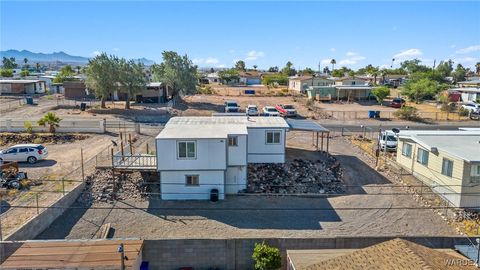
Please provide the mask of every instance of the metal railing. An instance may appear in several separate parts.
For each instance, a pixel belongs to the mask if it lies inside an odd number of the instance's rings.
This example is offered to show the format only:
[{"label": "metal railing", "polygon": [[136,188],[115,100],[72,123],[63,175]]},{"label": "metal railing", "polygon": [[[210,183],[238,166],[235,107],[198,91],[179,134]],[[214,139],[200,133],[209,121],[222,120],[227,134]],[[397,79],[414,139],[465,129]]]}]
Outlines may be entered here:
[{"label": "metal railing", "polygon": [[156,169],[156,155],[140,154],[134,154],[132,155],[114,155],[112,164],[113,168],[118,169]]}]

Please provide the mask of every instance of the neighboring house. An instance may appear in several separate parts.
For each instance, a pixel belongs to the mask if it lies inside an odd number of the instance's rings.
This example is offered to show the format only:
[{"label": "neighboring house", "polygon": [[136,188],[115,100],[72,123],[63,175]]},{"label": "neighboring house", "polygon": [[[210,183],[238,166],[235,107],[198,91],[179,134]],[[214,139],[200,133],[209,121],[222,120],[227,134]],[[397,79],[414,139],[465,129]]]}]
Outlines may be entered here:
[{"label": "neighboring house", "polygon": [[243,72],[239,72],[239,83],[245,85],[256,85],[261,84],[261,74],[257,71],[247,71]]},{"label": "neighboring house", "polygon": [[24,95],[40,93],[44,93],[46,90],[46,86],[44,81],[38,80],[0,80],[0,95]]},{"label": "neighboring house", "polygon": [[88,93],[84,82],[82,81],[65,81],[63,84],[65,98],[70,99],[84,99],[88,97]]},{"label": "neighboring house", "polygon": [[356,77],[346,77],[342,78],[329,78],[328,80],[332,81],[332,84],[328,86],[312,86],[308,87],[307,92],[309,99],[316,99],[321,101],[338,100],[345,100],[349,101],[358,100],[363,100],[371,98],[372,96],[371,92],[372,88],[368,83],[368,80]]},{"label": "neighboring house", "polygon": [[473,87],[480,88],[480,79],[476,79],[478,80],[470,80],[458,82],[457,83],[459,87]]},{"label": "neighboring house", "polygon": [[[440,269],[447,270],[456,270],[460,269],[471,270],[477,269],[473,262],[466,257],[458,253],[452,249],[434,249],[427,247],[402,239],[397,238],[382,243],[359,249],[336,249],[296,250],[287,250],[287,270],[319,270],[340,269],[344,270],[367,269],[385,269],[408,270]],[[461,262],[461,264],[449,263],[447,262]]]},{"label": "neighboring house", "polygon": [[47,90],[51,91],[52,93],[52,87],[53,81],[55,78],[55,76],[47,75],[42,75],[44,76],[39,76],[38,79],[44,81],[46,85]]},{"label": "neighboring house", "polygon": [[478,195],[473,196],[468,193],[478,194],[480,190],[480,129],[476,129],[445,131],[401,131],[399,134],[399,140],[397,150],[397,162],[402,168],[411,173],[420,180],[430,187],[452,205],[456,207],[480,207],[480,200]]},{"label": "neighboring house", "polygon": [[282,117],[256,117],[252,118],[240,116],[216,116],[214,117],[172,117],[156,138],[157,162],[157,169],[160,175],[161,193],[161,198],[165,200],[200,199],[209,199],[211,190],[217,189],[219,193],[219,199],[224,199],[225,194],[235,194],[247,187],[247,163],[285,163],[285,153],[286,133],[289,126]]},{"label": "neighboring house", "polygon": [[333,79],[335,83],[333,84],[343,86],[362,85],[368,85],[368,80],[358,77],[348,77],[336,78],[334,77]]},{"label": "neighboring house", "polygon": [[290,77],[289,80],[289,85],[288,89],[304,93],[309,87],[320,86],[329,86],[333,85],[333,81],[323,76],[296,76],[294,77]]},{"label": "neighboring house", "polygon": [[166,100],[166,89],[164,85],[160,82],[151,82],[147,84],[146,89],[142,90],[140,93],[135,96],[135,102],[140,103],[164,103]]},{"label": "neighboring house", "polygon": [[218,73],[219,72],[213,72],[215,73],[210,73],[205,76],[204,79],[210,84],[215,83],[219,83],[221,81],[219,76]]},{"label": "neighboring house", "polygon": [[458,87],[456,88],[452,88],[448,90],[449,94],[459,94],[463,102],[477,102],[480,98],[480,87]]}]

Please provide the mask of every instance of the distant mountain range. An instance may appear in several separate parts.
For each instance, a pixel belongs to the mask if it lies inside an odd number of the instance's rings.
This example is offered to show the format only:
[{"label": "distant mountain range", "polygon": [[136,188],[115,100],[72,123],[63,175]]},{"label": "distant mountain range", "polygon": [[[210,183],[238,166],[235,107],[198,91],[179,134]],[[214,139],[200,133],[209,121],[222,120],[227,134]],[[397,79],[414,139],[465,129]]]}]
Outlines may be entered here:
[{"label": "distant mountain range", "polygon": [[[23,59],[27,58],[30,64],[37,62],[43,63],[56,62],[60,62],[72,64],[84,64],[88,63],[89,57],[76,56],[70,55],[62,51],[58,52],[48,53],[36,53],[26,50],[19,51],[17,50],[7,50],[5,51],[0,51],[0,58],[7,57],[7,58],[14,57],[17,63],[23,63]],[[154,64],[154,61],[144,58],[134,59],[139,61],[148,66]]]}]

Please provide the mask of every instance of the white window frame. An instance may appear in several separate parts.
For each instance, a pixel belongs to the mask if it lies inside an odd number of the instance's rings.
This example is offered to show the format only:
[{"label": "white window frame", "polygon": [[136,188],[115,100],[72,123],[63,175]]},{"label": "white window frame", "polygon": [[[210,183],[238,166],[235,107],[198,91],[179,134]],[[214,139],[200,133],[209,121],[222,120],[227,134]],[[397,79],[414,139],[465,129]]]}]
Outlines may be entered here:
[{"label": "white window frame", "polygon": [[470,177],[470,183],[475,184],[480,184],[480,164],[472,164],[471,168]]},{"label": "white window frame", "polygon": [[[265,133],[265,144],[268,145],[277,145],[281,144],[281,134],[282,134],[281,130],[267,130]],[[268,142],[268,134],[271,133],[272,133],[272,142]],[[277,133],[279,134],[278,138],[278,142],[275,142],[275,134]]]},{"label": "white window frame", "polygon": [[[201,185],[199,183],[199,175],[197,174],[193,175],[185,175],[185,186],[186,186],[189,187],[187,186],[193,187]],[[197,179],[196,180],[196,185],[194,182],[195,182],[194,180],[192,184],[191,182],[190,184],[189,179],[189,178],[193,179]]]},{"label": "white window frame", "polygon": [[[420,148],[418,148],[417,151],[417,160],[416,158],[417,163],[421,164],[425,166],[428,166],[429,158],[429,152],[427,150]],[[426,153],[426,161],[421,158],[420,152]],[[422,156],[423,158],[423,155]]]},{"label": "white window frame", "polygon": [[[441,171],[442,175],[449,176],[447,177],[452,177],[453,173],[453,171],[454,161],[447,158],[443,158],[442,161],[442,169]],[[444,166],[447,164],[452,164],[450,165]]]},{"label": "white window frame", "polygon": [[[412,153],[413,145],[409,143],[403,142],[402,151],[402,155],[406,157],[410,158],[412,157]],[[406,151],[408,145],[409,150],[408,155],[407,155]]]},{"label": "white window frame", "polygon": [[238,145],[238,136],[228,136],[228,146],[231,147],[237,147]]},{"label": "white window frame", "polygon": [[[185,140],[187,141],[177,141],[177,159],[182,160],[187,160],[196,159],[197,155],[197,150],[196,141],[191,141]],[[189,157],[188,154],[188,145],[189,143],[193,143],[194,147],[194,155],[193,157]],[[185,148],[186,154],[185,152],[185,157],[180,157],[180,144],[182,144],[185,143]]]}]

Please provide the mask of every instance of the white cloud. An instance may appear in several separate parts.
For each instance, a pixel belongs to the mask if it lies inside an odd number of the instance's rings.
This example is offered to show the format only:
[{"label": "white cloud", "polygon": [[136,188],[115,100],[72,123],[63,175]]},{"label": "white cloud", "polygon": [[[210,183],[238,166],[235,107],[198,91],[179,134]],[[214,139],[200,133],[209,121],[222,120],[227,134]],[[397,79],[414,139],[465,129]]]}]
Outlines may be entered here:
[{"label": "white cloud", "polygon": [[198,64],[196,65],[201,64],[204,62],[204,59],[200,58],[196,58],[192,59],[193,64]]},{"label": "white cloud", "polygon": [[336,51],[336,48],[330,48],[329,51],[334,52]]},{"label": "white cloud", "polygon": [[480,61],[480,59],[479,58],[471,57],[463,57],[459,58],[456,58],[452,60],[456,63],[454,64],[462,64],[464,66],[474,66],[475,64],[476,63]]},{"label": "white cloud", "polygon": [[205,64],[218,64],[219,62],[219,60],[217,58],[209,57],[205,60]]},{"label": "white cloud", "polygon": [[118,52],[119,50],[119,48],[113,48],[113,51]]},{"label": "white cloud", "polygon": [[92,52],[93,57],[94,56],[97,56],[101,54],[101,52],[99,51],[96,51]]},{"label": "white cloud", "polygon": [[235,49],[231,49],[230,48],[229,53],[234,53],[235,51]]},{"label": "white cloud", "polygon": [[346,56],[350,56],[348,57],[353,56],[357,55],[357,53],[350,51],[346,53]]},{"label": "white cloud", "polygon": [[480,51],[480,45],[473,45],[471,46],[457,50],[456,53],[459,54],[465,54],[473,52]]},{"label": "white cloud", "polygon": [[264,52],[260,51],[257,51],[253,50],[247,53],[247,58],[246,56],[245,61],[253,61],[259,59],[257,58],[261,58],[265,56]]},{"label": "white cloud", "polygon": [[224,64],[220,64],[215,66],[218,68],[224,68],[227,66]]},{"label": "white cloud", "polygon": [[331,59],[322,59],[321,62],[322,65],[326,65],[330,64]]},{"label": "white cloud", "polygon": [[393,56],[396,60],[403,60],[415,58],[420,56],[423,54],[421,50],[419,49],[413,48],[411,49],[405,50],[398,53]]},{"label": "white cloud", "polygon": [[358,62],[366,59],[366,57],[359,55],[355,52],[347,52],[346,55],[347,57],[344,59],[338,60],[337,63],[339,65],[353,65],[358,63]]}]

